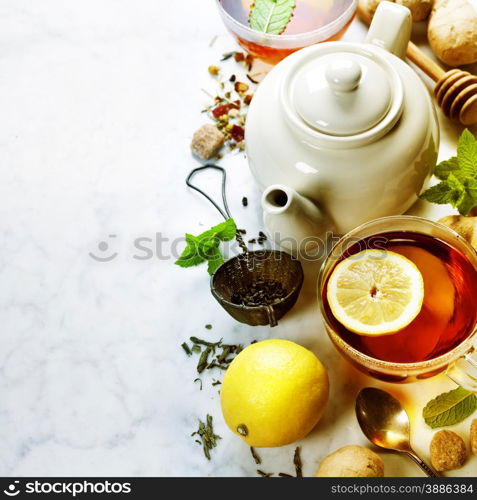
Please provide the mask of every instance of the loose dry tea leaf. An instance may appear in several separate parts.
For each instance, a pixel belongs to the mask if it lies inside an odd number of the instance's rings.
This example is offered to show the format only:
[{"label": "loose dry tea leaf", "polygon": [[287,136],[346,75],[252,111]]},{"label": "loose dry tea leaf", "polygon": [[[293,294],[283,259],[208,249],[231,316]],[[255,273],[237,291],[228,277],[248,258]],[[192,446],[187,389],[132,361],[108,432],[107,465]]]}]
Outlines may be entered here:
[{"label": "loose dry tea leaf", "polygon": [[190,356],[192,355],[192,351],[191,350],[186,342],[185,342],[181,344],[181,346],[184,350],[188,356]]},{"label": "loose dry tea leaf", "polygon": [[202,392],[202,380],[200,378],[196,378],[194,381],[194,383],[198,381],[200,384],[200,389]]},{"label": "loose dry tea leaf", "polygon": [[222,56],[221,61],[224,61],[229,59],[236,54],[236,51],[233,51],[225,53]]},{"label": "loose dry tea leaf", "polygon": [[293,463],[294,462],[296,473],[296,477],[302,477],[302,463],[300,455],[300,447],[295,448]]},{"label": "loose dry tea leaf", "polygon": [[[245,287],[240,289],[233,294],[230,300],[234,304],[252,307],[264,305],[270,305],[278,302],[286,296],[287,292],[283,287],[281,282],[274,280],[257,279]],[[256,240],[250,240],[249,243],[254,242]]]},{"label": "loose dry tea leaf", "polygon": [[261,460],[257,453],[253,447],[250,447],[251,454],[256,464],[259,465],[261,464]]},{"label": "loose dry tea leaf", "polygon": [[191,436],[198,435],[201,439],[201,441],[197,440],[195,441],[203,446],[204,454],[209,461],[211,459],[210,450],[217,446],[217,440],[222,438],[218,435],[214,434],[213,427],[213,420],[211,415],[207,414],[206,417],[206,423],[202,422],[199,418],[199,426],[198,430],[192,433]]},{"label": "loose dry tea leaf", "polygon": [[268,473],[264,472],[261,470],[257,469],[257,474],[261,476],[262,477],[269,477],[273,476],[273,473]]},{"label": "loose dry tea leaf", "polygon": [[[200,354],[197,366],[197,372],[200,374],[209,369],[218,368],[222,370],[226,370],[235,357],[237,355],[243,350],[243,346],[239,344],[238,345],[228,344],[223,344],[221,339],[216,342],[212,342],[193,336],[189,338],[193,345],[189,350],[192,353]],[[211,385],[217,385],[221,383],[220,381],[216,381]],[[202,345],[204,349],[200,349]]]}]

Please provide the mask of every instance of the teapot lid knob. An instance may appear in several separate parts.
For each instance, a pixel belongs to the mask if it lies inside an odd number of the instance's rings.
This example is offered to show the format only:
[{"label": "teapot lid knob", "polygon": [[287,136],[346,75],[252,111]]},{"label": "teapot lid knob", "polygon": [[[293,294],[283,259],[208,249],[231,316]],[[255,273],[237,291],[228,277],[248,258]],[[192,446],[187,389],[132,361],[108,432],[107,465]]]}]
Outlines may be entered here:
[{"label": "teapot lid knob", "polygon": [[354,60],[346,58],[347,59],[339,59],[330,63],[326,69],[325,76],[328,83],[331,88],[336,91],[349,92],[355,89],[359,84],[362,74],[361,66]]},{"label": "teapot lid knob", "polygon": [[353,136],[371,129],[385,118],[392,105],[395,94],[387,68],[381,64],[379,59],[357,51],[332,52],[330,47],[330,53],[320,57],[310,58],[293,75],[290,87],[291,91],[290,95],[296,112],[303,122],[319,132],[334,136]]}]

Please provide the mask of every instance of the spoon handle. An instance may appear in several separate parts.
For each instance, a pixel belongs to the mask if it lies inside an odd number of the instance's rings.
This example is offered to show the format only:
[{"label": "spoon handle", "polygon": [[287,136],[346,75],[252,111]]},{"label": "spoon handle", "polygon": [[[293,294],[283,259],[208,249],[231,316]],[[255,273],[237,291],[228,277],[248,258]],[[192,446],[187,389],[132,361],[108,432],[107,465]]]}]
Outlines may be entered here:
[{"label": "spoon handle", "polygon": [[440,477],[440,476],[432,467],[428,465],[413,451],[414,450],[405,453],[425,472],[427,476],[432,477]]}]

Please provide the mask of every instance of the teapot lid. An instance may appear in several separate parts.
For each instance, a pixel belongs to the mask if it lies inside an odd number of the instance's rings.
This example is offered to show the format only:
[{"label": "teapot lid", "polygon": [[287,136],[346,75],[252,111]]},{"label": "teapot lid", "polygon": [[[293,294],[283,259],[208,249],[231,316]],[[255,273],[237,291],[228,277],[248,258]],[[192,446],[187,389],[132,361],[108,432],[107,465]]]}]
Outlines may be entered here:
[{"label": "teapot lid", "polygon": [[395,97],[393,87],[397,83],[386,64],[382,64],[379,59],[364,51],[347,50],[327,53],[318,57],[306,58],[295,69],[289,83],[289,94],[291,103],[301,120],[316,131],[329,136],[354,136],[368,131],[384,120],[390,112]]}]

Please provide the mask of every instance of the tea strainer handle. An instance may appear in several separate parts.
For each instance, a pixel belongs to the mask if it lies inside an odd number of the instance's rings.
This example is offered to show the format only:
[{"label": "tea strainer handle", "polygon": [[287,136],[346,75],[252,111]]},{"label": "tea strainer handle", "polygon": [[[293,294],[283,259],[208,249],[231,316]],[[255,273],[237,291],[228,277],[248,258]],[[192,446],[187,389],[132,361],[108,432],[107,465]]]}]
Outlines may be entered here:
[{"label": "tea strainer handle", "polygon": [[[211,164],[207,164],[200,167],[195,168],[191,171],[186,179],[187,186],[196,191],[206,198],[219,212],[225,220],[232,218],[228,207],[225,188],[226,186],[226,170],[219,166]],[[214,169],[220,171],[222,175],[222,198],[224,210],[206,193],[202,190],[190,182],[192,178],[197,172],[207,169]]]}]

